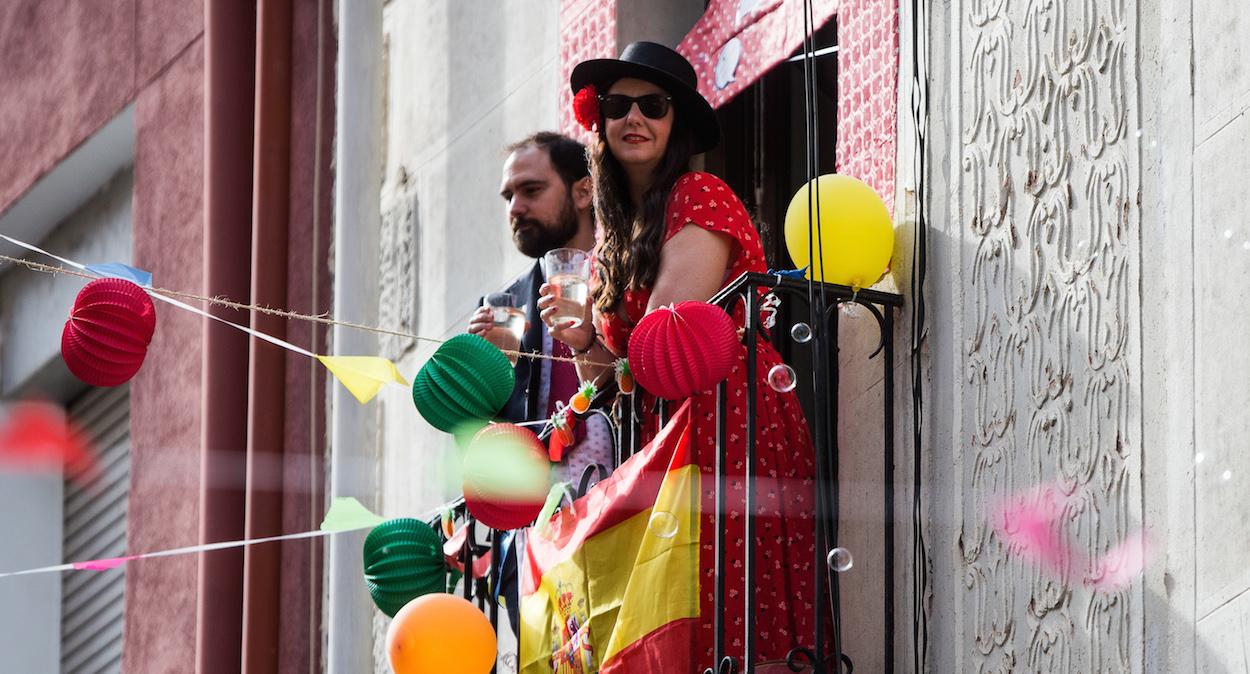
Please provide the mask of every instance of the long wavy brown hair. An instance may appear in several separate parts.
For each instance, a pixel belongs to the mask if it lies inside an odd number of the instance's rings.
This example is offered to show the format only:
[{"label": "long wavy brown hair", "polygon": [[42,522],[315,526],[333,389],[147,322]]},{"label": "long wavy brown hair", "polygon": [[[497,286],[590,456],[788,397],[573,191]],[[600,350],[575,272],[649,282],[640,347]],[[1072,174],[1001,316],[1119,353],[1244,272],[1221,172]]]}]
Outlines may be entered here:
[{"label": "long wavy brown hair", "polygon": [[594,188],[594,207],[597,224],[601,227],[602,237],[596,252],[597,283],[592,292],[593,305],[602,315],[616,312],[626,291],[650,287],[656,280],[665,228],[664,216],[669,196],[676,181],[689,170],[694,143],[693,136],[675,107],[674,122],[664,155],[656,170],[654,181],[642,197],[641,204],[633,204],[625,172],[608,147],[602,134],[591,153],[591,175]]}]

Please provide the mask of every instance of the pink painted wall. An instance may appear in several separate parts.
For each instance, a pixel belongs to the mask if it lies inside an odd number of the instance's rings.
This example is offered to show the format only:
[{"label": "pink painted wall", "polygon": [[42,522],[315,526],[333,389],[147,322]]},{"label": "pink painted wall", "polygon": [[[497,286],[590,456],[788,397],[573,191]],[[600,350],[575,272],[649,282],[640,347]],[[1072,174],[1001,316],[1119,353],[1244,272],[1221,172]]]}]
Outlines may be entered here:
[{"label": "pink painted wall", "polygon": [[[0,5],[0,129],[0,213],[9,207],[72,151],[129,103],[136,103],[134,217],[135,264],[153,271],[160,286],[196,290],[200,289],[202,162],[202,7],[199,0],[13,0]],[[200,321],[175,312],[158,310],[158,331],[144,368],[132,384],[132,474],[128,526],[130,551],[146,551],[193,544],[198,540]],[[131,564],[127,570],[124,664],[125,671],[192,672],[194,660],[196,564],[192,557]]]},{"label": "pink painted wall", "polygon": [[[187,312],[159,308],[157,333],[143,369],[132,385],[132,476],[129,509],[129,545],[136,551],[157,550],[196,544],[199,536],[201,320]],[[203,42],[197,39],[137,96],[136,137],[134,251],[137,266],[153,271],[157,284],[163,287],[200,289],[202,281]],[[124,671],[185,672],[194,671],[198,567],[194,556],[138,562],[127,569]]]},{"label": "pink painted wall", "polygon": [[[135,103],[134,264],[153,271],[158,286],[196,292],[202,289],[204,117],[203,0],[8,0],[0,4],[0,174],[0,214],[9,208],[34,184],[128,104]],[[202,323],[192,315],[158,306],[158,328],[145,365],[132,384],[132,473],[128,528],[130,551],[143,552],[196,544],[199,538],[200,444]],[[293,83],[289,307],[302,312],[324,311],[329,305],[328,245],[331,238],[333,99],[334,30],[331,1],[296,3]],[[196,665],[197,560],[192,555],[136,562],[127,566],[124,672],[193,672]],[[320,497],[325,377],[301,358],[288,362],[287,444],[304,453],[285,470],[284,529],[295,532],[314,528],[324,510]],[[282,593],[287,599],[280,635],[280,671],[307,671],[318,661],[320,566],[317,545],[293,543],[282,548]],[[290,340],[311,347],[313,330],[301,324],[290,327]],[[319,155],[316,100],[318,71],[324,74]],[[329,39],[318,54],[317,33]],[[312,243],[314,220],[319,232],[318,246]],[[324,330],[318,330],[319,346],[325,348]]]},{"label": "pink painted wall", "polygon": [[[295,3],[292,63],[292,90],[287,307],[298,312],[317,315],[331,308],[329,250],[332,233],[332,174],[327,168],[332,155],[335,120],[335,30],[331,0]],[[317,529],[325,511],[322,458],[325,454],[326,433],[324,395],[327,386],[325,368],[304,357],[288,353],[286,365],[286,464],[284,468],[283,531],[293,532]],[[320,659],[322,540],[282,542],[280,591],[283,601],[279,630],[279,672],[319,671]],[[287,325],[287,340],[322,353],[327,350],[328,330],[323,326],[292,320]],[[318,130],[317,73],[321,68],[321,126]],[[324,42],[318,53],[318,29]],[[308,615],[316,616],[316,622],[310,625]],[[316,4],[323,6],[319,18]]]},{"label": "pink painted wall", "polygon": [[0,212],[4,211],[59,161],[135,98],[135,0],[97,0],[89,3],[72,0],[10,0],[0,4],[0,79],[4,92],[0,99]]},{"label": "pink painted wall", "polygon": [[134,0],[136,29],[135,59],[137,81],[140,88],[144,87],[175,61],[203,32],[203,0]]}]

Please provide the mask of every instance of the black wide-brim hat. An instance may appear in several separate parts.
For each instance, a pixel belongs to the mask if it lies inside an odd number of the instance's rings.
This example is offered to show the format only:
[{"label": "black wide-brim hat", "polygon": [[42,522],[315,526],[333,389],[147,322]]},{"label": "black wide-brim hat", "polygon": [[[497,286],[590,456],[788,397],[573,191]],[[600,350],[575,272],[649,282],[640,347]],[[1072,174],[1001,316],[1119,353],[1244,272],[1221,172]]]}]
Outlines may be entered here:
[{"label": "black wide-brim hat", "polygon": [[618,79],[629,77],[645,80],[663,88],[673,98],[678,114],[684,116],[694,138],[694,153],[701,153],[716,146],[720,139],[720,127],[714,109],[697,90],[697,75],[692,65],[679,53],[665,46],[640,40],[626,46],[619,59],[594,59],[579,63],[573,70],[569,79],[574,95],[587,85],[595,85],[601,94],[607,94],[606,88]]}]

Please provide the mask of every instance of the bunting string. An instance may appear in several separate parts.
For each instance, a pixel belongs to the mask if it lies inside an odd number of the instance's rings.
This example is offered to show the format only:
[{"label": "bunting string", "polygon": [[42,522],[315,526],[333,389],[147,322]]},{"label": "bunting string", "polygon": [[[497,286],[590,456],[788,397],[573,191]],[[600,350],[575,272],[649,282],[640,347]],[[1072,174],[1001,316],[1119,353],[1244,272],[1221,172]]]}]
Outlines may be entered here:
[{"label": "bunting string", "polygon": [[[366,509],[352,497],[336,498],[320,528],[315,530],[267,537],[208,543],[118,557],[87,560],[4,572],[0,572],[0,579],[11,577],[71,571],[103,571],[119,567],[130,561],[201,553],[267,543],[315,538],[370,529],[385,520]],[[429,521],[457,504],[457,499],[434,508],[416,518],[422,521]]]},{"label": "bunting string", "polygon": [[[434,344],[443,344],[446,340],[354,322],[337,320],[325,314],[307,314],[261,305],[236,302],[223,297],[210,297],[182,291],[152,286],[146,288],[153,296],[204,316],[233,326],[261,339],[304,355],[315,357],[311,352],[255,330],[235,324],[181,302],[175,302],[174,297],[242,311],[251,311],[283,318],[343,327]],[[50,265],[26,259],[0,254],[0,261],[11,262],[32,271],[78,277],[88,280],[93,280],[99,277],[86,271],[83,266],[1,234],[0,238],[55,259],[70,267]],[[546,360],[579,364],[579,358],[556,356],[534,352],[500,349],[506,355],[537,360]]]}]

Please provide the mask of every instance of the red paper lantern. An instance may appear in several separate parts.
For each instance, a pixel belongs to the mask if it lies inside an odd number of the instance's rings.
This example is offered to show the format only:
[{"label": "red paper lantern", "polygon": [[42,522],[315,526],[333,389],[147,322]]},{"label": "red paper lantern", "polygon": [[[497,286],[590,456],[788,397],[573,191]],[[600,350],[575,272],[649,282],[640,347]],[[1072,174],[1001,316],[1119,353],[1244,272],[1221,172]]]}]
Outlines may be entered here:
[{"label": "red paper lantern", "polygon": [[466,490],[464,496],[467,509],[482,524],[495,530],[510,530],[523,528],[532,524],[542,510],[545,501],[529,502],[517,502],[481,497]]},{"label": "red paper lantern", "polygon": [[61,351],[63,359],[72,374],[89,385],[106,387],[117,386],[131,379],[140,369],[155,329],[155,310],[148,293],[135,283],[117,278],[102,278],[91,281],[78,294],[72,312],[63,329]]},{"label": "red paper lantern", "polygon": [[474,438],[466,454],[463,491],[467,509],[479,522],[493,529],[506,530],[521,528],[529,525],[535,520],[545,503],[548,486],[548,463],[544,446],[533,432],[510,423],[495,423],[481,430]]},{"label": "red paper lantern", "polygon": [[722,308],[704,302],[686,301],[671,307],[662,307],[645,316],[632,331],[628,347],[629,366],[637,383],[655,395],[668,400],[680,400],[710,389],[729,376],[742,348],[737,335],[737,324]]}]

